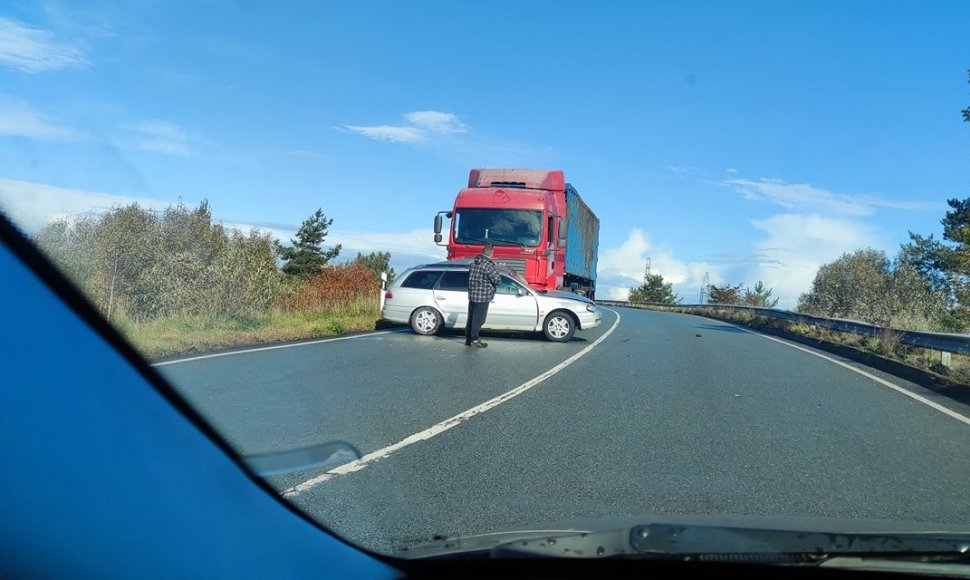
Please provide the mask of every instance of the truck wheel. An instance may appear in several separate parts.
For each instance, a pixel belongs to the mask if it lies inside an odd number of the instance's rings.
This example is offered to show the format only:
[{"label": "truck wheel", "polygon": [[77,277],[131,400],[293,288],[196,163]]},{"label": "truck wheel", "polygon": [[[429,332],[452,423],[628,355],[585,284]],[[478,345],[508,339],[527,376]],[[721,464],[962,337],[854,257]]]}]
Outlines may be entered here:
[{"label": "truck wheel", "polygon": [[558,311],[550,314],[545,320],[543,327],[544,334],[548,340],[555,342],[565,342],[571,339],[575,332],[576,326],[574,319],[568,314],[562,311]]},{"label": "truck wheel", "polygon": [[441,328],[443,321],[441,316],[435,309],[428,307],[421,307],[413,312],[411,318],[411,326],[415,333],[421,335],[432,335],[437,333]]}]

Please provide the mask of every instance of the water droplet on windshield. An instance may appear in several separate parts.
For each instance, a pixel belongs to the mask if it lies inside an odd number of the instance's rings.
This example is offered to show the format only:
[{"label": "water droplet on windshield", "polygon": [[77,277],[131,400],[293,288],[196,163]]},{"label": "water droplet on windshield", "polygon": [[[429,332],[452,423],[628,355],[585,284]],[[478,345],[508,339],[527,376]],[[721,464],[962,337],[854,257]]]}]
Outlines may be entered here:
[{"label": "water droplet on windshield", "polygon": [[597,556],[604,556],[606,551],[605,548],[601,546],[597,548],[596,552]]}]

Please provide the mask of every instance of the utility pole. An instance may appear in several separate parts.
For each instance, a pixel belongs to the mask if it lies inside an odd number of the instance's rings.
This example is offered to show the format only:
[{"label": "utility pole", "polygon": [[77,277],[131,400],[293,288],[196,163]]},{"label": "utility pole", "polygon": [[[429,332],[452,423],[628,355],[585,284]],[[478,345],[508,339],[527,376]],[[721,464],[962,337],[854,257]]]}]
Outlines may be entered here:
[{"label": "utility pole", "polygon": [[698,304],[704,304],[708,295],[708,289],[710,284],[709,279],[709,272],[705,272],[705,273],[699,294],[699,299]]},{"label": "utility pole", "polygon": [[651,273],[651,258],[647,256],[646,261],[644,275],[643,283],[646,284]]}]

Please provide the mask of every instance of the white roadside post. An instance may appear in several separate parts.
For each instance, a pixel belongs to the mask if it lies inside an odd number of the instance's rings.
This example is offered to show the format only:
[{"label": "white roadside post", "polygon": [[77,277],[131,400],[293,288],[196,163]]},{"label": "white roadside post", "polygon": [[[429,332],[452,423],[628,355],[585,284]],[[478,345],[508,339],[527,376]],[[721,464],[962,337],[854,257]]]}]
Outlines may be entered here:
[{"label": "white roadside post", "polygon": [[381,311],[382,311],[385,303],[385,299],[386,285],[388,277],[386,272],[381,272],[381,285],[379,302]]}]

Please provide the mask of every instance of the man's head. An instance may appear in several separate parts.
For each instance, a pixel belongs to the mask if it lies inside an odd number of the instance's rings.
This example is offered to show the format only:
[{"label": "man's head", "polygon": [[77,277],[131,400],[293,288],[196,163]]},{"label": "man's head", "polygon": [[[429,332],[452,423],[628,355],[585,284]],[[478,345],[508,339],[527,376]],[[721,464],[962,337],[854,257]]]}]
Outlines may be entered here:
[{"label": "man's head", "polygon": [[490,259],[493,255],[494,251],[494,247],[490,244],[486,244],[483,249],[482,254]]}]

